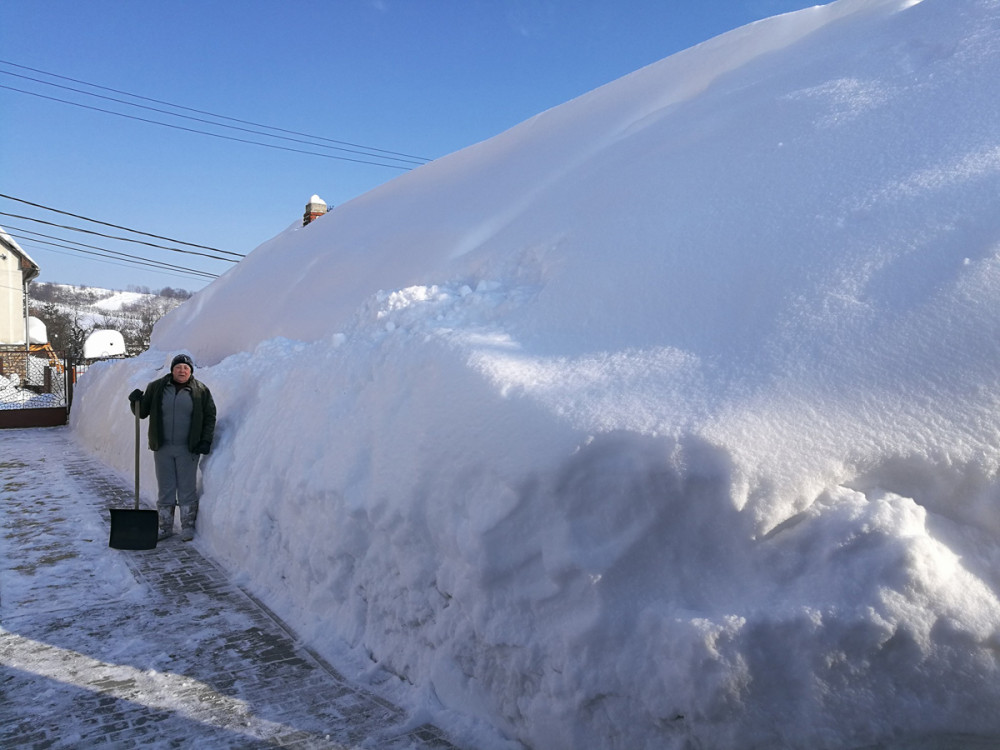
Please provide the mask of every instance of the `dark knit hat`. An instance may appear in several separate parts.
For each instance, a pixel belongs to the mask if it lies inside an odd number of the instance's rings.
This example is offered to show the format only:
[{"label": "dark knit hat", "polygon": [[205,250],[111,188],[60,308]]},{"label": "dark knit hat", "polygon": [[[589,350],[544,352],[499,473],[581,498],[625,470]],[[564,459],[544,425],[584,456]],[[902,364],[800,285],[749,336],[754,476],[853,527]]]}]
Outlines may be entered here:
[{"label": "dark knit hat", "polygon": [[185,364],[189,366],[193,372],[194,368],[194,364],[191,357],[186,354],[177,354],[173,359],[170,367],[171,372],[175,366],[179,364]]}]

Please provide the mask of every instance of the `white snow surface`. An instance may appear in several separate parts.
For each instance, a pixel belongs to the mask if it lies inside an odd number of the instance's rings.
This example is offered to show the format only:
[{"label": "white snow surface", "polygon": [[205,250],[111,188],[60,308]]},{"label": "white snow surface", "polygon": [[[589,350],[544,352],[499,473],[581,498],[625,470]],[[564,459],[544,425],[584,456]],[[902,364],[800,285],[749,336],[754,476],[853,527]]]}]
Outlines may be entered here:
[{"label": "white snow surface", "polygon": [[126,352],[124,337],[119,331],[107,329],[96,329],[90,333],[84,342],[83,355],[85,359],[104,358],[114,356],[124,356]]},{"label": "white snow surface", "polygon": [[30,315],[27,319],[27,328],[29,344],[45,345],[48,342],[47,326],[38,318]]},{"label": "white snow surface", "polygon": [[479,747],[586,748],[834,748],[999,735],[1000,664],[1000,21],[998,0],[842,0],[739,28],[552,109],[490,140],[435,161],[273,239],[157,325],[151,350],[137,359],[96,365],[80,381],[71,420],[77,440],[107,464],[129,472],[132,447],[127,392],[162,374],[175,352],[189,351],[221,410],[216,444],[205,462],[199,542],[330,659],[370,659],[410,684],[410,700],[444,726],[482,727]]},{"label": "white snow surface", "polygon": [[137,292],[121,291],[114,291],[109,297],[99,300],[92,306],[100,310],[112,312],[120,310],[127,305],[134,304],[138,302],[149,295]]}]

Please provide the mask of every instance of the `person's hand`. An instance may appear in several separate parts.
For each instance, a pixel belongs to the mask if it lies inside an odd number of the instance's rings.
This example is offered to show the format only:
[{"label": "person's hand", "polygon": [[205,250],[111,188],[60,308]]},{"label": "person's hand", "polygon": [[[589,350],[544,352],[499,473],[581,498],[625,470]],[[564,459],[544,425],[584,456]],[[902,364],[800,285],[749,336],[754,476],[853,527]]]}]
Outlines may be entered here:
[{"label": "person's hand", "polygon": [[211,443],[208,441],[200,441],[195,447],[195,453],[203,455],[209,454],[211,449]]},{"label": "person's hand", "polygon": [[130,393],[128,397],[129,401],[133,404],[140,400],[143,395],[143,391],[139,389],[135,389]]}]

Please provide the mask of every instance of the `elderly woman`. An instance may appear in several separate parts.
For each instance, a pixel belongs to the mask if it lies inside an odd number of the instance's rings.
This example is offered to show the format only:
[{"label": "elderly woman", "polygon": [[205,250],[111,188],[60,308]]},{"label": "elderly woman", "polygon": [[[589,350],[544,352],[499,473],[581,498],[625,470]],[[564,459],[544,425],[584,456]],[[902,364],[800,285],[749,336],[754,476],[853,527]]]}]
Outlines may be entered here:
[{"label": "elderly woman", "polygon": [[192,360],[187,354],[179,354],[172,359],[170,373],[149,383],[144,391],[136,389],[128,395],[133,414],[138,406],[140,419],[149,417],[148,446],[153,452],[158,487],[159,541],[173,535],[175,505],[180,507],[181,539],[188,542],[193,538],[198,509],[196,485],[198,464],[201,456],[210,453],[216,422],[216,407],[209,388],[193,377],[194,365]]}]

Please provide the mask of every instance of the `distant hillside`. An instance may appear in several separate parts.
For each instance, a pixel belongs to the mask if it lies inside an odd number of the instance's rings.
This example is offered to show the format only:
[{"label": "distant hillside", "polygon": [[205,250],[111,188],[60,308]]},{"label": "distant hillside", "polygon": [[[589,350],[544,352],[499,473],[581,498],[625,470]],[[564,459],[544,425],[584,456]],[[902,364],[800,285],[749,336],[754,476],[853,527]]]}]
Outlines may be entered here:
[{"label": "distant hillside", "polygon": [[30,314],[45,323],[50,345],[56,350],[78,359],[82,358],[83,343],[91,332],[98,329],[110,329],[120,331],[125,339],[127,352],[132,356],[148,349],[152,327],[159,318],[191,297],[192,293],[186,290],[168,287],[153,291],[146,287],[131,287],[126,291],[41,282],[29,286]]}]

